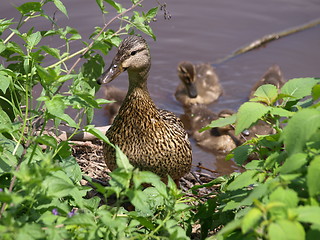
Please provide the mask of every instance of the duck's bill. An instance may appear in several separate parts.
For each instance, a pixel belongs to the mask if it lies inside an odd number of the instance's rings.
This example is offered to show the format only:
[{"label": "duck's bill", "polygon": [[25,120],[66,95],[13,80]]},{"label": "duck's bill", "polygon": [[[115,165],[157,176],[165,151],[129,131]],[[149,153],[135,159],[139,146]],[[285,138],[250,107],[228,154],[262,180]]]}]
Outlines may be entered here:
[{"label": "duck's bill", "polygon": [[186,84],[187,92],[190,98],[196,98],[198,94],[197,91],[195,84],[191,83],[187,85]]},{"label": "duck's bill", "polygon": [[123,69],[120,64],[115,64],[113,63],[102,75],[102,76],[97,79],[97,83],[100,84],[106,84],[110,82],[116,78],[122,71],[123,73]]}]

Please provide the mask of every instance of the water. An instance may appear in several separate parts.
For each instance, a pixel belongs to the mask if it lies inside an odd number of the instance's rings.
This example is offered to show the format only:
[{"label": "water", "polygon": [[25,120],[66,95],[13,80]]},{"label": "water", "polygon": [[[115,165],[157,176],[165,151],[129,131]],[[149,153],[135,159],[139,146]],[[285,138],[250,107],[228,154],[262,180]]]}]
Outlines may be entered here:
[{"label": "water", "polygon": [[[209,62],[213,64],[219,59],[228,55],[236,49],[268,34],[281,31],[302,24],[319,17],[320,9],[320,0],[271,0],[267,1],[257,0],[203,0],[199,1],[187,0],[167,1],[167,9],[172,16],[170,20],[164,19],[163,12],[159,12],[157,21],[151,24],[158,41],[153,41],[150,37],[146,37],[151,49],[152,65],[148,86],[151,95],[158,107],[169,110],[178,115],[183,114],[183,107],[173,98],[174,91],[179,82],[176,71],[177,63],[185,59],[194,63]],[[264,47],[242,55],[215,66],[225,93],[218,102],[207,106],[212,110],[217,112],[223,109],[237,110],[240,105],[246,101],[251,87],[272,64],[279,64],[286,79],[298,77],[320,77],[320,27],[318,26],[289,36],[270,43]],[[61,26],[68,25],[77,28],[83,37],[90,35],[94,26],[101,26],[114,15],[103,18],[93,0],[69,0],[65,2],[69,15],[69,19],[58,12],[55,15],[57,21]],[[238,169],[233,163],[218,159],[211,153],[203,151],[192,141],[194,164],[201,162],[203,166],[217,171],[221,174],[229,173]],[[10,1],[6,0],[1,2],[0,18],[17,16],[16,11],[9,4],[25,2],[21,0]],[[127,85],[126,73],[115,80],[112,84],[126,91]],[[95,115],[94,124],[98,126],[104,125],[106,121],[103,110],[98,110]],[[145,10],[155,5],[157,1],[144,1]],[[115,53],[114,49],[105,59],[107,66]],[[82,47],[81,43],[76,43],[72,46],[76,49]],[[41,27],[43,23],[33,21],[33,25]],[[54,13],[50,5],[47,10],[49,15]],[[103,91],[98,91],[98,97],[103,97]],[[54,42],[49,43],[56,47],[58,43]]]}]

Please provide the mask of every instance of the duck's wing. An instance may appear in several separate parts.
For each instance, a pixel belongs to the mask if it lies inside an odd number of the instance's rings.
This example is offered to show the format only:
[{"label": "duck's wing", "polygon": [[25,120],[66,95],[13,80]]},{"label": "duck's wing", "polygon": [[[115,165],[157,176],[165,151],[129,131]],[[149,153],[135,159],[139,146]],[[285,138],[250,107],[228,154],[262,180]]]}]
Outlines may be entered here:
[{"label": "duck's wing", "polygon": [[163,109],[159,109],[158,108],[161,119],[167,123],[172,128],[176,130],[174,131],[182,137],[188,139],[188,135],[181,120],[176,115],[169,111]]}]

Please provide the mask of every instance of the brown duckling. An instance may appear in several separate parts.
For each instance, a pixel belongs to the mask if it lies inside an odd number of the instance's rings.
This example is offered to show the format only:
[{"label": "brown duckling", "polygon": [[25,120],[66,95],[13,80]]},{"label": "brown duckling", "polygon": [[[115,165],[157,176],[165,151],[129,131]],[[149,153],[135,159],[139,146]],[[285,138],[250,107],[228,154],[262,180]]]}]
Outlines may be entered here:
[{"label": "brown duckling", "polygon": [[215,101],[222,95],[223,91],[221,86],[217,75],[213,67],[209,64],[204,64],[194,65],[189,62],[185,61],[179,63],[177,68],[179,77],[182,82],[178,86],[176,90],[175,95],[176,99],[180,102],[185,106],[192,104],[207,104],[211,103]]},{"label": "brown duckling", "polygon": [[117,115],[121,106],[126,95],[126,92],[116,87],[111,85],[107,85],[105,88],[105,97],[107,100],[114,101],[114,102],[106,104],[105,108],[106,112],[106,114],[108,117],[108,124],[112,124],[116,115]]},{"label": "brown duckling", "polygon": [[197,144],[202,148],[208,151],[212,151],[214,153],[228,153],[233,149],[240,144],[239,140],[232,132],[234,130],[232,126],[230,126],[215,128],[201,132],[198,131],[202,128],[206,126],[211,123],[211,121],[215,120],[221,117],[231,116],[234,112],[230,110],[224,110],[217,114],[208,109],[206,105],[199,104],[197,105],[193,105],[185,110],[184,118],[182,118],[185,124],[189,127],[189,131],[190,135],[194,138]]},{"label": "brown duckling", "polygon": [[[111,126],[106,133],[110,142],[118,146],[127,156],[131,164],[139,169],[151,171],[158,174],[165,182],[168,174],[177,184],[181,177],[190,171],[192,160],[192,153],[191,146],[186,132],[181,121],[171,112],[157,108],[150,96],[147,87],[147,79],[151,64],[151,58],[148,46],[144,38],[137,36],[129,36],[123,40],[118,49],[118,51],[110,66],[97,81],[100,84],[110,82],[124,71],[128,71],[129,82],[129,86],[127,94]],[[105,161],[110,170],[114,170],[116,166],[115,148],[105,143],[104,148],[104,153]]]},{"label": "brown duckling", "polygon": [[277,65],[272,65],[264,74],[259,81],[257,81],[255,85],[252,88],[249,95],[249,99],[253,98],[254,96],[255,91],[261,86],[265,84],[271,84],[275,86],[279,89],[284,85],[285,81],[282,73],[279,66]]},{"label": "brown duckling", "polygon": [[215,120],[233,115],[235,112],[231,110],[227,109],[221,111],[217,114],[208,109],[206,105],[192,105],[191,107],[186,109],[183,119],[184,123],[188,128],[189,133],[195,140],[198,145],[205,150],[213,152],[215,154],[228,153],[232,150],[246,141],[258,135],[262,135],[273,134],[274,130],[268,124],[261,120],[256,123],[255,125],[248,129],[243,131],[240,135],[235,135],[234,125],[229,125],[222,127],[218,127],[208,130],[201,132],[199,132],[200,129],[208,125]]}]

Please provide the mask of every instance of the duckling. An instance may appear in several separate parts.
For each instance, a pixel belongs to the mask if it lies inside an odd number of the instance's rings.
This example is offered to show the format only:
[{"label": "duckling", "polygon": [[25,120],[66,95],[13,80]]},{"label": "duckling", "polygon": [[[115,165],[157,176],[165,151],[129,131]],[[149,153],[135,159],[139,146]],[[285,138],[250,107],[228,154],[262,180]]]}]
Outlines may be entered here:
[{"label": "duckling", "polygon": [[114,86],[110,86],[108,84],[105,88],[105,97],[107,100],[114,101],[114,102],[106,104],[105,108],[106,112],[106,114],[108,117],[108,124],[112,124],[114,120],[114,119],[118,112],[125,98],[126,94],[126,92]]},{"label": "duckling", "polygon": [[[142,170],[152,171],[161,177],[165,183],[168,175],[178,184],[179,179],[190,171],[192,160],[192,153],[191,146],[186,132],[180,119],[176,117],[173,113],[165,110],[158,109],[151,98],[147,86],[147,81],[148,75],[151,65],[151,58],[149,48],[145,39],[139,36],[129,36],[123,40],[118,49],[116,56],[114,57],[110,66],[97,81],[99,84],[108,83],[115,79],[118,75],[124,71],[128,71],[129,83],[128,91],[125,98],[113,123],[106,133],[110,142],[118,146],[127,156],[132,165]],[[115,149],[108,144],[104,144],[104,156],[106,164],[111,171],[117,167],[116,162]]]},{"label": "duckling", "polygon": [[195,140],[197,144],[204,150],[213,152],[215,155],[228,153],[235,148],[240,145],[249,140],[257,135],[262,135],[273,134],[274,130],[265,122],[261,120],[259,121],[253,126],[248,129],[244,130],[240,135],[235,135],[234,125],[229,125],[222,127],[218,127],[208,130],[201,132],[199,132],[200,129],[208,125],[213,121],[219,118],[224,118],[230,116],[235,113],[234,111],[227,109],[222,110],[217,114],[208,109],[206,105],[193,105],[186,109],[183,119],[185,125],[189,126],[189,133]]},{"label": "duckling", "polygon": [[176,99],[180,102],[185,106],[192,104],[207,104],[211,103],[215,101],[222,95],[223,91],[221,86],[217,75],[213,67],[209,64],[204,64],[194,65],[189,62],[185,61],[179,63],[177,68],[179,77],[182,82],[178,86],[176,90],[175,95]]},{"label": "duckling", "polygon": [[239,139],[231,132],[234,130],[232,126],[230,126],[215,128],[201,132],[198,131],[202,128],[206,126],[211,123],[211,121],[215,120],[221,117],[231,116],[234,112],[230,110],[224,110],[217,114],[208,109],[206,105],[199,104],[197,105],[193,105],[189,108],[185,109],[185,114],[183,119],[189,127],[189,131],[190,135],[194,138],[197,144],[203,149],[207,151],[210,151],[216,154],[219,153],[227,153],[229,152],[240,144]]},{"label": "duckling", "polygon": [[272,65],[264,74],[259,81],[257,81],[255,85],[252,88],[249,95],[249,99],[253,98],[254,96],[255,91],[261,86],[265,84],[271,84],[275,86],[279,89],[284,85],[285,81],[282,73],[279,66],[277,65]]}]

